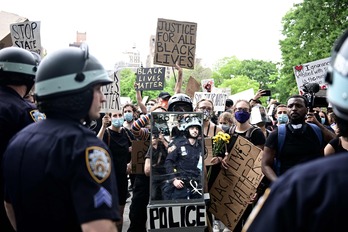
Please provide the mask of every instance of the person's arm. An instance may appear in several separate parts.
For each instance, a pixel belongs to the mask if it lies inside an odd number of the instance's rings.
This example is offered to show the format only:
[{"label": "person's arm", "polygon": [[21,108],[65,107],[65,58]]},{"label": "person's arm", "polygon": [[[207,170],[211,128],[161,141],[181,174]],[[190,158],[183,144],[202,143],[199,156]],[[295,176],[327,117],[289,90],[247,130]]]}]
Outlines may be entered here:
[{"label": "person's arm", "polygon": [[151,161],[150,157],[146,157],[145,160],[144,168],[144,172],[146,176],[150,176],[151,168]]},{"label": "person's arm", "polygon": [[138,83],[134,83],[135,93],[136,91],[136,97],[137,103],[142,113],[147,113],[147,111],[146,107],[143,103],[142,101],[143,99],[141,95],[141,91],[139,90],[138,89]]},{"label": "person's arm", "polygon": [[11,224],[15,231],[17,231],[16,222],[14,210],[12,204],[5,201],[4,200],[4,204],[6,212],[6,213]]},{"label": "person's arm", "polygon": [[331,144],[330,143],[326,145],[324,149],[324,155],[326,156],[331,155],[335,153],[335,150]]},{"label": "person's arm", "polygon": [[115,224],[112,220],[102,219],[98,220],[92,221],[85,223],[81,224],[82,231],[85,232],[118,232],[118,231]]},{"label": "person's arm", "polygon": [[132,123],[131,131],[136,139],[146,140],[149,138],[150,134],[150,133],[149,129],[145,127],[150,120],[150,114],[145,114],[147,115],[141,115],[141,117]]},{"label": "person's arm", "polygon": [[261,168],[264,175],[272,182],[276,180],[278,178],[276,174],[273,169],[274,165],[274,160],[276,151],[266,146],[265,146],[263,150],[263,152],[261,164]]},{"label": "person's arm", "polygon": [[323,134],[323,138],[326,144],[330,142],[330,141],[336,137],[336,134],[328,129],[327,127],[317,120],[317,118],[312,114],[314,113],[308,113],[307,116],[306,122],[309,123],[313,123],[319,127]]},{"label": "person's arm", "polygon": [[110,121],[110,116],[106,113],[104,117],[102,119],[102,124],[100,129],[97,135],[98,138],[102,140],[103,140],[103,137],[106,129],[109,125]]},{"label": "person's arm", "polygon": [[183,71],[182,69],[178,64],[177,62],[175,65],[175,67],[178,71],[178,78],[175,86],[174,93],[175,94],[181,93],[181,91],[183,80]]}]

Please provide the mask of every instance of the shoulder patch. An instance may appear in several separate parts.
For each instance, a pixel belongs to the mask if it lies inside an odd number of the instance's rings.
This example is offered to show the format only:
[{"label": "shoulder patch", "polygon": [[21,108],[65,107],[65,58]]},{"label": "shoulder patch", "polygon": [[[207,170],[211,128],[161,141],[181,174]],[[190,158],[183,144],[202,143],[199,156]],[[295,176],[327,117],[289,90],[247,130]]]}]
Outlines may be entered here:
[{"label": "shoulder patch", "polygon": [[37,110],[31,110],[30,113],[30,115],[34,122],[36,122],[46,119],[46,115],[45,114],[40,112]]},{"label": "shoulder patch", "polygon": [[85,152],[87,168],[91,176],[97,183],[101,183],[105,181],[109,176],[111,172],[111,159],[109,153],[104,149],[100,147],[94,146],[90,147],[88,147]]}]

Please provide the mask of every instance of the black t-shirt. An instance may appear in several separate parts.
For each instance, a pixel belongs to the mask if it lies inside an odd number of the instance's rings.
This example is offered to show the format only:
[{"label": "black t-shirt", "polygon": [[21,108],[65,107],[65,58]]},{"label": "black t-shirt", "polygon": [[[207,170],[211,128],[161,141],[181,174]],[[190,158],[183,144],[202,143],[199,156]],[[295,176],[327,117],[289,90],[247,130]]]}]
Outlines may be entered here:
[{"label": "black t-shirt", "polygon": [[320,141],[312,128],[308,125],[304,124],[303,128],[293,131],[289,129],[290,124],[286,126],[286,135],[283,147],[281,152],[279,154],[278,147],[278,128],[271,133],[267,138],[265,146],[276,150],[276,159],[279,159],[280,165],[279,173],[282,174],[290,168],[298,164],[324,156],[323,155],[323,146],[320,145]]}]

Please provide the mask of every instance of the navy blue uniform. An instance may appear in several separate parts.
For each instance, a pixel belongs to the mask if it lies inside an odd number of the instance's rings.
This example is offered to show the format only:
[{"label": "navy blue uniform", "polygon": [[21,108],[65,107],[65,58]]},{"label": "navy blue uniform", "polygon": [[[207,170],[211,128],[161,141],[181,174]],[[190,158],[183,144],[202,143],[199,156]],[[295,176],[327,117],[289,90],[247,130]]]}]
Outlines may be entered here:
[{"label": "navy blue uniform", "polygon": [[[2,167],[2,160],[3,154],[11,138],[19,131],[26,126],[34,122],[36,113],[39,111],[33,108],[33,105],[29,103],[20,96],[16,91],[11,88],[3,86],[0,86],[0,148],[0,167]],[[4,208],[3,202],[4,198],[3,191],[3,173],[1,169],[0,174],[0,227],[2,231],[13,231],[12,227],[9,222]]]},{"label": "navy blue uniform", "polygon": [[330,156],[299,165],[289,170],[278,178],[271,186],[270,194],[265,193],[265,200],[262,207],[259,201],[257,208],[260,206],[261,208],[249,227],[248,232],[284,232],[288,231],[307,232],[348,231],[347,217],[348,207],[348,174],[347,170],[348,164],[348,153],[336,156]]},{"label": "navy blue uniform", "polygon": [[[191,145],[187,138],[183,136],[179,136],[169,146],[168,151],[168,155],[165,162],[166,172],[171,175],[172,178],[176,178],[182,180],[186,186],[184,188],[180,189],[175,188],[172,182],[173,179],[169,180],[167,185],[164,190],[165,194],[164,199],[186,199],[188,196],[187,192],[191,192],[193,189],[190,183],[191,180],[195,182],[194,186],[201,190],[202,186],[201,180],[202,168],[202,163],[199,167],[199,161],[202,160],[202,151],[203,153],[202,145],[200,139],[197,139],[195,143]],[[198,198],[202,195],[196,194],[188,197],[192,198]],[[173,192],[170,197],[169,194],[172,189]]]},{"label": "navy blue uniform", "polygon": [[116,180],[109,150],[104,142],[98,139],[93,132],[77,122],[60,119],[48,119],[29,126],[16,135],[9,145],[4,155],[5,200],[12,204],[15,212],[18,231],[81,231],[80,224],[100,219],[120,220],[118,202]]}]

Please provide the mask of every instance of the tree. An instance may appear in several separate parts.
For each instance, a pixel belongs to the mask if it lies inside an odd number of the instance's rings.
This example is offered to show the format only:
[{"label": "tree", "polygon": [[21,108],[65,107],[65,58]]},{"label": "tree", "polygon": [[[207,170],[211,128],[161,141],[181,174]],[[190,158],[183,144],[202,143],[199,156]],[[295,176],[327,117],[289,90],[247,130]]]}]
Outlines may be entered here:
[{"label": "tree", "polygon": [[280,41],[280,45],[283,63],[280,71],[281,77],[277,83],[278,88],[283,87],[280,93],[283,102],[289,95],[298,93],[297,87],[293,72],[293,67],[297,65],[310,62],[329,57],[333,45],[335,41],[348,27],[348,2],[338,0],[334,1],[318,0],[304,0],[303,3],[297,4],[284,16],[282,21],[283,27],[282,34],[284,35],[284,39]]}]

